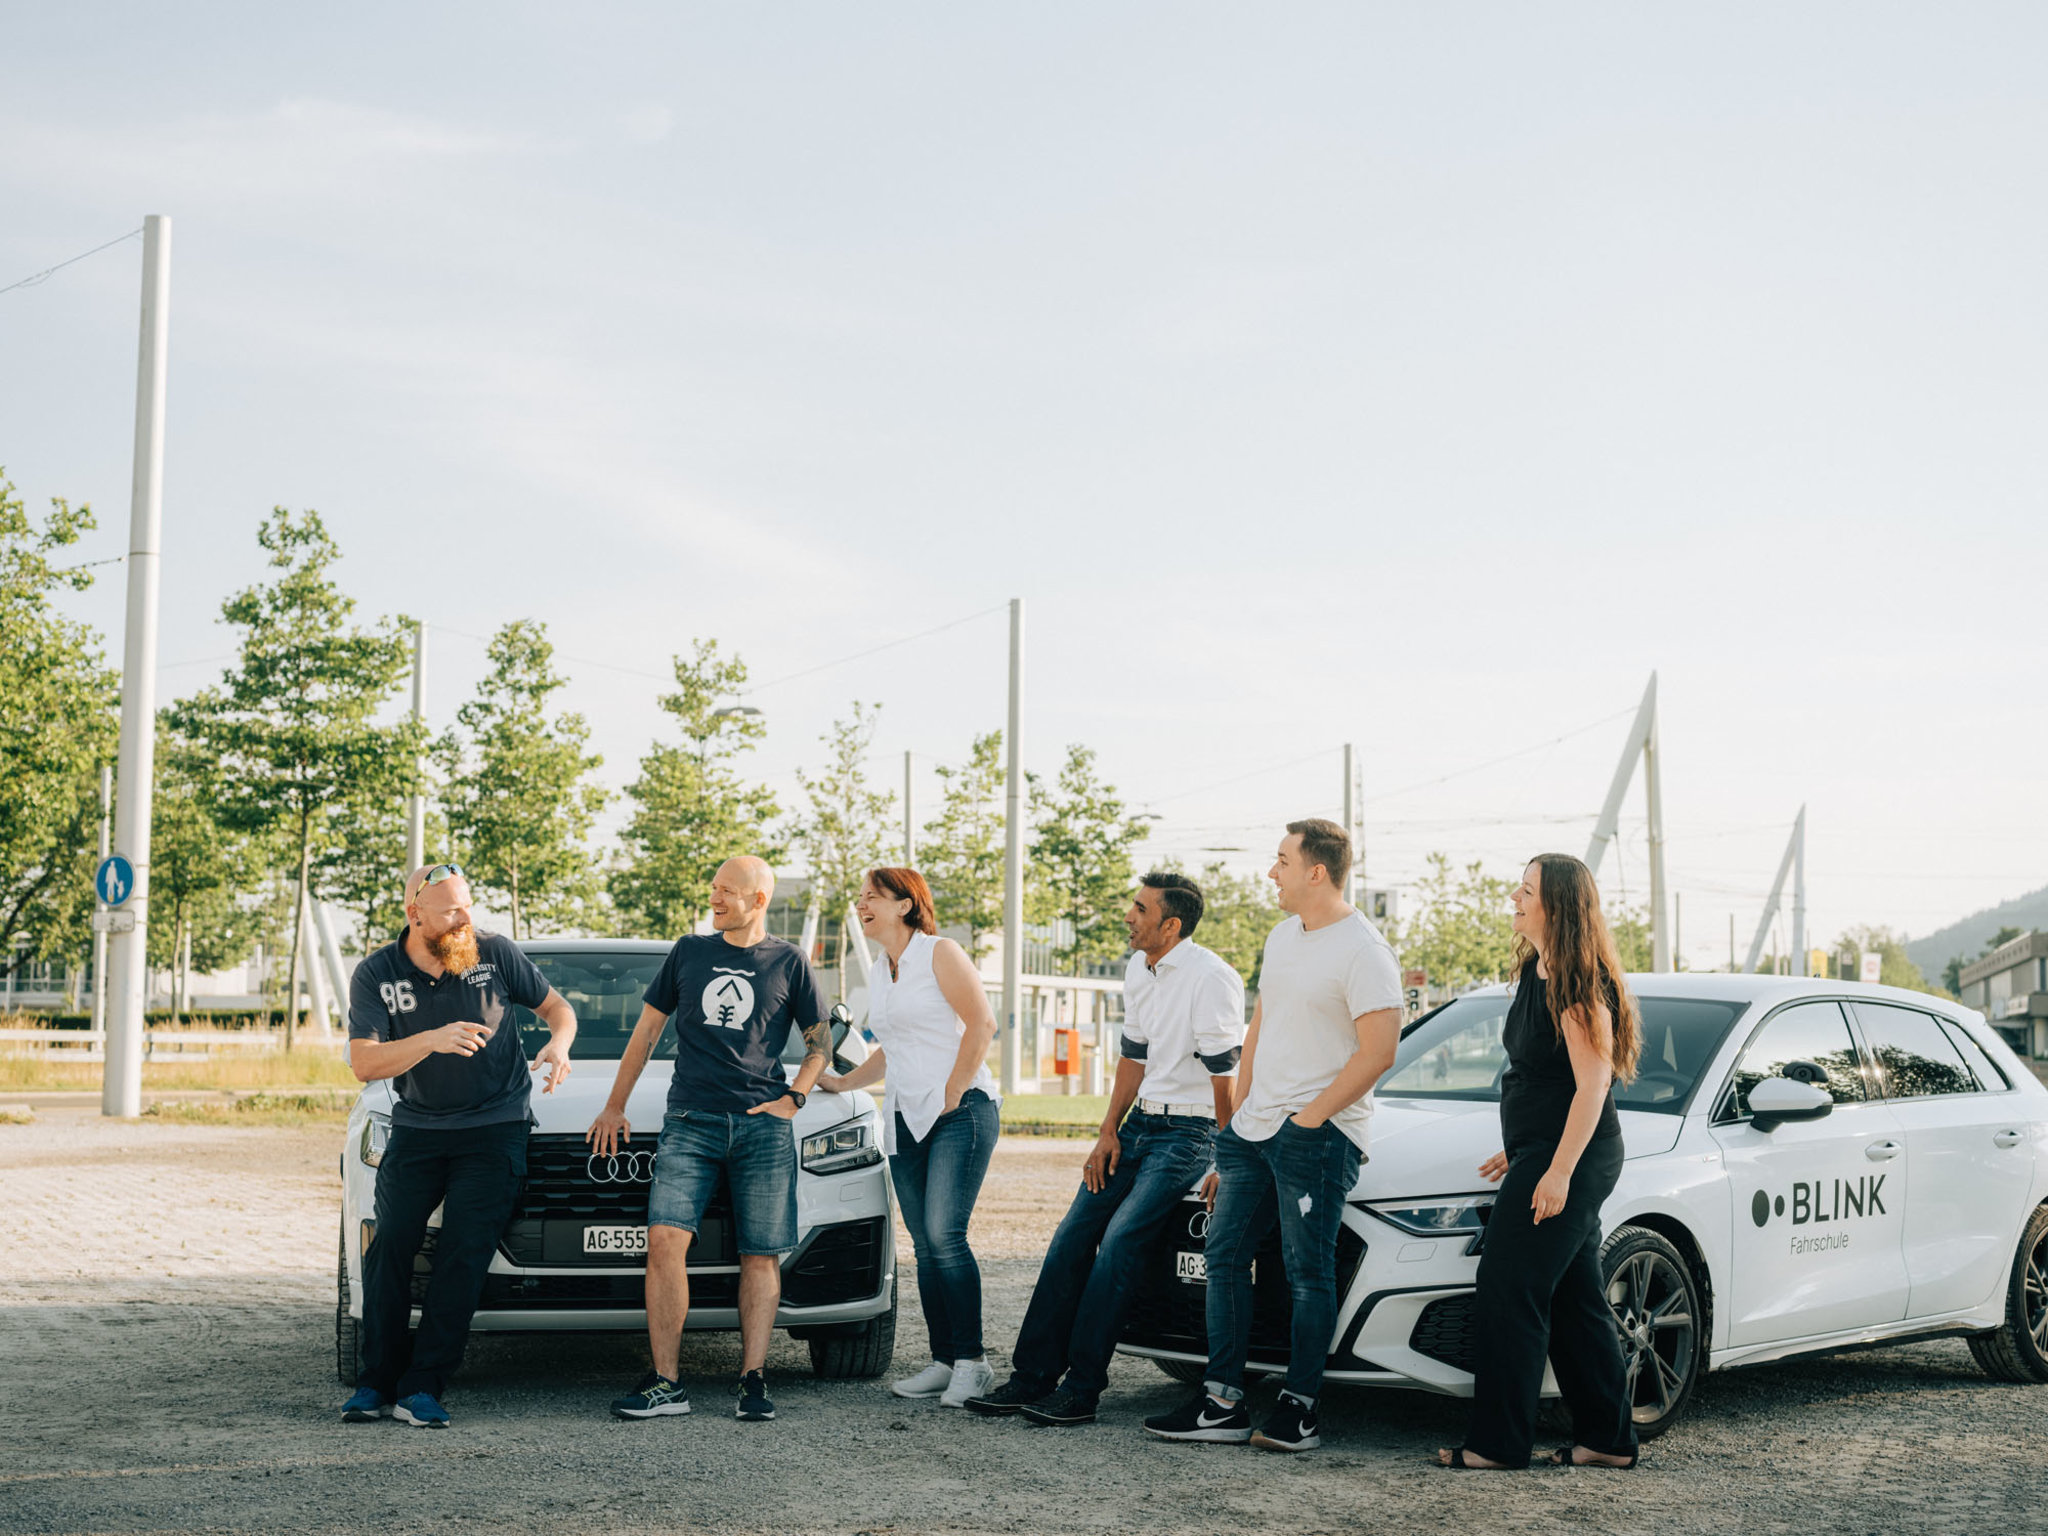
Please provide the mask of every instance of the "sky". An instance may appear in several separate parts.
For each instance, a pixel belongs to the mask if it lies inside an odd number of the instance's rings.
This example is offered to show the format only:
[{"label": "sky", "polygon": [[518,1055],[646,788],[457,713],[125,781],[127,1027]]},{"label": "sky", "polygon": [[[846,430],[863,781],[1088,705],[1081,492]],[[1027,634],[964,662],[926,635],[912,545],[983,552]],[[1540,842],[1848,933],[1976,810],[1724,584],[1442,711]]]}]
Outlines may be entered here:
[{"label": "sky", "polygon": [[[1369,884],[1411,884],[1435,850],[1510,875],[1534,851],[1583,851],[1645,680],[1658,673],[1668,864],[1692,964],[1725,964],[1730,919],[1745,950],[1796,810],[1808,806],[1813,935],[1871,922],[1917,934],[2048,881],[2038,616],[2048,386],[2047,11],[2023,4],[889,6],[0,4],[0,288],[168,213],[174,223],[159,701],[202,687],[234,648],[220,604],[263,574],[254,529],[270,507],[318,508],[347,554],[337,573],[363,613],[430,621],[429,723],[446,726],[484,668],[483,639],[513,618],[543,619],[615,787],[660,734],[668,658],[709,636],[747,660],[769,731],[754,767],[786,800],[854,699],[882,704],[874,772],[930,808],[939,764],[1003,721],[1008,600],[1026,603],[1025,765],[1048,775],[1077,741],[1153,827],[1143,856],[1262,870],[1285,820],[1339,809],[1343,743],[1359,753]],[[139,240],[0,296],[0,465],[33,509],[60,495],[99,514],[80,558],[118,557],[130,514]],[[1640,780],[1601,878],[1610,898],[1643,899],[1648,845]],[[73,605],[120,652],[123,566]]]}]

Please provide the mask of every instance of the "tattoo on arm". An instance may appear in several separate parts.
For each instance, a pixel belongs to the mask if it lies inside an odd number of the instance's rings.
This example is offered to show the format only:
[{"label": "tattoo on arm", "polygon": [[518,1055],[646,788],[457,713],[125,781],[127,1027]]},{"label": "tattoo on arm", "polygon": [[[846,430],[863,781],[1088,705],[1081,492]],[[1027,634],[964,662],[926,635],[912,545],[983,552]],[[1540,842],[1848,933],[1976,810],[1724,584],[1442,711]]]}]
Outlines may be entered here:
[{"label": "tattoo on arm", "polygon": [[814,1059],[823,1061],[829,1065],[833,1054],[832,1025],[828,1022],[821,1022],[804,1029],[803,1036],[806,1045],[805,1064]]}]

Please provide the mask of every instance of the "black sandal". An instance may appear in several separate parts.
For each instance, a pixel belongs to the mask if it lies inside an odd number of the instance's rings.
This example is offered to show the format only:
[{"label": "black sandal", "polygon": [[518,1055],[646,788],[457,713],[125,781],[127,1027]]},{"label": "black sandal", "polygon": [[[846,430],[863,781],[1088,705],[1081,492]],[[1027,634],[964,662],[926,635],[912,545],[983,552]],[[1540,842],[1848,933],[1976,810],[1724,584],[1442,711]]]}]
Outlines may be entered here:
[{"label": "black sandal", "polygon": [[1523,1470],[1527,1469],[1508,1466],[1481,1467],[1465,1461],[1465,1446],[1451,1448],[1448,1461],[1432,1457],[1432,1464],[1441,1469],[1482,1471],[1497,1470]]},{"label": "black sandal", "polygon": [[1569,1468],[1591,1468],[1609,1470],[1623,1470],[1634,1469],[1638,1464],[1640,1456],[1640,1443],[1632,1449],[1626,1462],[1618,1464],[1600,1461],[1578,1462],[1574,1457],[1575,1444],[1566,1444],[1545,1460],[1548,1465]]}]

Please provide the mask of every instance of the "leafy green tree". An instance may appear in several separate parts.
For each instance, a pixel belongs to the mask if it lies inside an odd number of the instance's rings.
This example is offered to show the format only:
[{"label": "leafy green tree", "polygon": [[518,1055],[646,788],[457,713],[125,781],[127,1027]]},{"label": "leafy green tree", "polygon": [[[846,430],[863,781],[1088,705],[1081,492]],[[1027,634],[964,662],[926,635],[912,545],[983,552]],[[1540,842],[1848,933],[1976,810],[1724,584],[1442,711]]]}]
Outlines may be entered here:
[{"label": "leafy green tree", "polygon": [[1206,865],[1198,879],[1204,895],[1204,911],[1195,939],[1231,964],[1245,982],[1248,995],[1256,993],[1266,939],[1284,917],[1271,881],[1262,876],[1236,874],[1219,861]]},{"label": "leafy green tree", "polygon": [[965,928],[969,956],[978,962],[989,949],[989,935],[1000,930],[1004,921],[1005,799],[1006,772],[1001,729],[974,737],[966,764],[958,767],[941,764],[936,770],[942,782],[940,813],[924,826],[919,855],[921,870],[931,887],[939,926]]},{"label": "leafy green tree", "polygon": [[[314,856],[336,806],[368,795],[401,795],[411,778],[408,728],[381,726],[375,717],[409,667],[408,648],[398,621],[386,620],[366,631],[352,622],[355,603],[338,588],[329,570],[342,553],[317,513],[276,508],[257,533],[276,577],[232,596],[222,608],[225,620],[243,631],[238,663],[221,684],[173,707],[172,722],[181,734],[205,744],[219,763],[221,820],[235,831],[279,843],[296,866],[298,892],[310,890]],[[306,942],[301,908],[294,897],[291,954],[285,997],[285,1045],[290,1050],[297,1027],[297,982]]]},{"label": "leafy green tree", "polygon": [[879,721],[880,707],[854,702],[850,718],[835,721],[820,739],[828,749],[826,766],[814,774],[799,770],[796,777],[811,803],[796,825],[793,841],[803,857],[812,883],[812,895],[822,911],[841,917],[837,962],[841,998],[845,992],[845,961],[851,937],[843,916],[859,893],[867,871],[888,859],[894,793],[872,788],[867,777],[867,759]]},{"label": "leafy green tree", "polygon": [[39,526],[0,474],[0,976],[27,959],[78,953],[88,945],[99,813],[99,767],[114,759],[118,729],[115,677],[103,662],[98,635],[57,611],[59,593],[85,590],[93,579],[85,569],[60,565],[64,552],[95,524],[90,508],[56,500]]},{"label": "leafy green tree", "polygon": [[1443,994],[1506,978],[1512,965],[1513,941],[1509,900],[1517,882],[1488,875],[1478,861],[1454,870],[1448,855],[1438,851],[1428,857],[1429,872],[1415,885],[1413,915],[1398,924],[1389,938],[1405,966],[1427,971],[1431,993]]},{"label": "leafy green tree", "polygon": [[1880,984],[1920,992],[1935,993],[1937,989],[1930,986],[1923,972],[1906,954],[1903,940],[1888,927],[1865,924],[1848,928],[1836,942],[1835,949],[1851,967],[1849,977],[1859,977],[1862,955],[1874,951],[1880,955]]},{"label": "leafy green tree", "polygon": [[507,904],[514,939],[530,937],[535,919],[555,922],[587,905],[596,895],[596,869],[586,843],[592,823],[609,796],[592,778],[603,758],[583,751],[590,732],[581,714],[566,711],[549,720],[547,702],[567,681],[555,669],[544,623],[520,619],[504,626],[488,645],[492,671],[479,683],[477,694],[457,711],[458,728],[443,735],[434,752],[449,781],[444,797],[449,826],[473,889]]},{"label": "leafy green tree", "polygon": [[[355,944],[365,956],[397,937],[406,923],[403,896],[409,840],[409,784],[386,783],[346,795],[329,807],[321,843],[315,852],[315,885],[325,898],[350,915],[356,925]],[[447,820],[432,797],[426,808],[424,850],[429,863],[449,858],[453,844]],[[408,720],[395,729],[403,734],[397,752],[404,757],[417,739]]]},{"label": "leafy green tree", "polygon": [[1654,957],[1653,936],[1647,908],[1615,905],[1606,912],[1607,921],[1625,972],[1637,974],[1652,972]]},{"label": "leafy green tree", "polygon": [[[202,972],[220,969],[246,957],[257,936],[258,922],[244,898],[253,895],[265,875],[271,852],[259,842],[224,825],[219,812],[220,788],[217,762],[204,745],[179,736],[160,715],[157,732],[151,838],[149,964],[159,968],[179,968],[188,944],[191,967]],[[174,1011],[183,1011],[182,984]]]},{"label": "leafy green tree", "polygon": [[659,700],[682,734],[681,745],[658,744],[641,760],[639,777],[625,791],[634,808],[621,835],[623,861],[611,872],[610,892],[624,932],[667,939],[689,932],[708,907],[711,880],[721,862],[734,855],[755,854],[777,864],[787,847],[774,828],[781,811],[771,790],[744,783],[732,763],[766,734],[760,717],[720,708],[720,699],[733,697],[743,686],[748,672],[739,657],[721,657],[716,641],[699,641],[692,657],[673,659],[677,690]]},{"label": "leafy green tree", "polygon": [[1131,853],[1146,833],[1145,821],[1130,815],[1113,787],[1097,778],[1094,750],[1078,743],[1071,745],[1052,789],[1030,775],[1033,833],[1029,851],[1032,916],[1055,924],[1054,955],[1075,976],[1087,961],[1112,959],[1126,950],[1128,936],[1120,921],[1136,879]]}]

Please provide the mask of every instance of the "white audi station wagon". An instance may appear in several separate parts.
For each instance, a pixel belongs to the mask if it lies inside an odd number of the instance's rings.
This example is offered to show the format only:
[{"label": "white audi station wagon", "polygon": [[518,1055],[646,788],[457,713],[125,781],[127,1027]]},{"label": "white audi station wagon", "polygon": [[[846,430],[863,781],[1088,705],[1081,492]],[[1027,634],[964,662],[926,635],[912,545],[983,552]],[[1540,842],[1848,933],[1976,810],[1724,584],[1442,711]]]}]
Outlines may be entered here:
[{"label": "white audi station wagon", "polygon": [[[584,1134],[610,1094],[618,1062],[641,1013],[643,996],[671,946],[649,941],[549,939],[520,945],[579,1019],[569,1081],[550,1095],[534,1084],[527,1179],[490,1267],[472,1329],[480,1332],[643,1331],[647,1203],[676,1049],[672,1020],[627,1103],[632,1139],[611,1157],[593,1155]],[[829,1378],[874,1377],[886,1370],[893,1354],[897,1309],[891,1194],[882,1158],[878,1106],[868,1094],[815,1091],[792,1123],[799,1145],[798,1248],[784,1260],[778,1326],[808,1343],[815,1374]],[[357,1381],[363,1256],[374,1233],[374,1172],[390,1133],[391,1083],[366,1085],[351,1112],[343,1153],[336,1323],[338,1375],[348,1385]],[[721,1184],[688,1255],[691,1330],[737,1330],[738,1259],[728,1191]],[[835,1025],[836,1071],[849,1071],[868,1052],[859,1035]],[[548,1030],[529,1009],[512,1009],[529,1059],[546,1043]],[[436,1211],[415,1268],[414,1303],[425,1293],[440,1217]],[[793,1076],[804,1049],[799,1031],[792,1029],[785,1064]]]},{"label": "white audi station wagon", "polygon": [[[1962,1336],[1985,1371],[2003,1381],[2048,1383],[2048,1090],[1978,1014],[1946,1000],[1896,989],[1816,980],[1715,974],[1631,976],[1645,1035],[1638,1078],[1615,1090],[1628,1160],[1603,1213],[1605,1268],[1641,1436],[1659,1435],[1677,1419],[1702,1371],[1918,1338]],[[1475,1274],[1495,1194],[1476,1168],[1501,1145],[1498,1108],[1508,987],[1467,994],[1409,1027],[1377,1096],[1369,1153],[1344,1214],[1338,1249],[1339,1315],[1328,1380],[1471,1394]],[[1193,1192],[1160,1241],[1119,1346],[1183,1380],[1200,1381],[1206,1356],[1203,1204]],[[1276,1234],[1255,1260],[1251,1369],[1276,1374],[1287,1368],[1290,1302]]]}]

